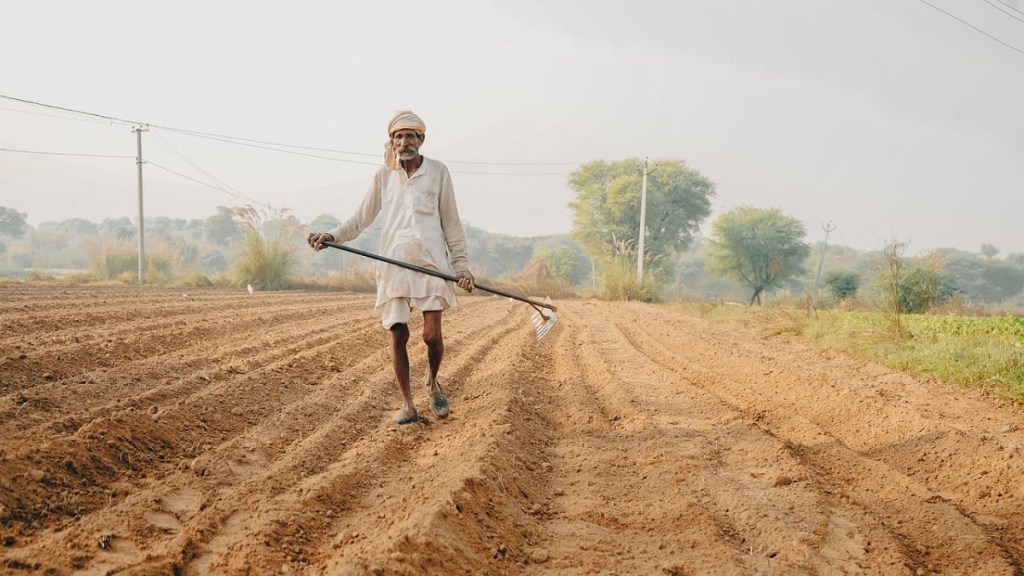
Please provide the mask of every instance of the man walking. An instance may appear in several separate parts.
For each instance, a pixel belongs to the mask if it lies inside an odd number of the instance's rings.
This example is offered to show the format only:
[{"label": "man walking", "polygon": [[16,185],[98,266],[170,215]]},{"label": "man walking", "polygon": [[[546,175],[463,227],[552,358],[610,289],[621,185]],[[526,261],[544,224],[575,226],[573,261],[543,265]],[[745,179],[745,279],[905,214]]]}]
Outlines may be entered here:
[{"label": "man walking", "polygon": [[[398,112],[389,124],[383,165],[377,172],[363,201],[353,216],[328,232],[308,234],[307,241],[315,251],[323,250],[325,241],[342,243],[352,240],[373,223],[379,212],[383,216],[380,246],[381,255],[422,267],[449,273],[453,270],[459,286],[470,293],[474,288],[474,277],[470,270],[465,235],[458,212],[450,173],[443,163],[420,155],[419,150],[425,140],[425,123],[411,111]],[[429,368],[425,381],[429,394],[431,411],[440,419],[449,415],[449,403],[438,382],[437,377],[444,351],[442,332],[442,311],[457,306],[452,282],[379,261],[376,266],[377,297],[376,306],[381,311],[383,326],[390,331],[393,366],[403,404],[392,420],[403,425],[418,421],[418,415],[412,400],[407,345],[409,337],[408,324],[412,308],[423,313],[423,338],[427,347]]]}]

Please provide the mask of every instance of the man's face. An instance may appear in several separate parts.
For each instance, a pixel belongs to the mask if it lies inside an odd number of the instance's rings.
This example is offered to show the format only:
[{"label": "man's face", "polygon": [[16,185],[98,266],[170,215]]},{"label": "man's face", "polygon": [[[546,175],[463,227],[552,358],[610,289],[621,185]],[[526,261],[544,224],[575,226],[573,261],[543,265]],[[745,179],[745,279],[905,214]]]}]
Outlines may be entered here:
[{"label": "man's face", "polygon": [[391,137],[393,146],[396,152],[397,156],[400,160],[412,160],[416,158],[419,152],[418,152],[423,140],[415,130],[409,129],[401,129],[394,132]]}]

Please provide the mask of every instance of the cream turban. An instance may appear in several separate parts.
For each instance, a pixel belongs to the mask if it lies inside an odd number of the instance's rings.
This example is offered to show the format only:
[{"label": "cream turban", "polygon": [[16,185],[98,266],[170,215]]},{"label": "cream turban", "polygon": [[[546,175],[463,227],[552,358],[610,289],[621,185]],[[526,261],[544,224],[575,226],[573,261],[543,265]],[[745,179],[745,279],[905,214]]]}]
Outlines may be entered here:
[{"label": "cream turban", "polygon": [[421,134],[425,134],[425,124],[421,118],[411,111],[401,111],[396,114],[389,123],[388,128],[388,134],[389,138],[385,146],[384,163],[389,169],[394,170],[398,168],[398,163],[396,154],[390,137],[398,130],[407,129],[411,129],[416,131]]}]

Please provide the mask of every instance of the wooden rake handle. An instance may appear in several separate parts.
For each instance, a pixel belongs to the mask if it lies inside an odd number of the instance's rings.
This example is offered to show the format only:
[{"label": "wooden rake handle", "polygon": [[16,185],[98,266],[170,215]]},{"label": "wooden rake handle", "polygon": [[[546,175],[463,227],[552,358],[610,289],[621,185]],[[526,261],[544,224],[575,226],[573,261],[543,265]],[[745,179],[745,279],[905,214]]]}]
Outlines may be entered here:
[{"label": "wooden rake handle", "polygon": [[[334,242],[325,241],[321,244],[334,248],[353,253],[369,258],[380,261],[456,283],[458,282],[458,278],[454,276],[435,270],[430,269],[369,252],[349,246]],[[542,307],[554,311],[558,311],[554,305],[533,300],[495,288],[474,283],[475,288],[501,296],[511,298],[529,304],[535,308]]]}]

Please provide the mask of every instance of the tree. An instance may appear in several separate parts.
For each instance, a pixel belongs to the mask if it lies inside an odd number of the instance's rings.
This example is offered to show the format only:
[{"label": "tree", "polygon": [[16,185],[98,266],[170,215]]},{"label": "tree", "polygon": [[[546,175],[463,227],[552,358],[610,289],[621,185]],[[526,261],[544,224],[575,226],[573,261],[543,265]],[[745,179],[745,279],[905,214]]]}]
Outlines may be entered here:
[{"label": "tree", "polygon": [[135,238],[137,234],[137,228],[129,218],[123,217],[122,218],[112,219],[108,218],[101,221],[98,227],[98,234],[120,240],[130,240]]},{"label": "tree", "polygon": [[711,244],[708,253],[712,271],[724,277],[731,277],[747,285],[753,291],[749,304],[761,304],[762,292],[778,287],[784,281],[801,273],[810,248],[803,240],[806,230],[800,221],[784,215],[777,209],[760,209],[748,207],[740,207],[719,217],[713,224]]},{"label": "tree", "polygon": [[69,218],[58,223],[58,229],[71,235],[81,237],[98,235],[98,228],[96,224],[88,220],[81,218]]},{"label": "tree", "polygon": [[848,271],[833,271],[825,278],[825,284],[835,299],[839,301],[846,300],[855,296],[859,286],[860,278],[856,272]]},{"label": "tree", "polygon": [[[606,267],[626,270],[635,267],[639,229],[642,176],[639,159],[633,158],[614,162],[596,161],[588,163],[570,175],[569,184],[576,194],[576,199],[569,204],[574,216],[572,236],[588,255]],[[648,176],[645,246],[645,267],[652,272],[652,279],[665,275],[659,274],[673,259],[669,257],[686,249],[702,223],[711,213],[711,198],[714,194],[714,184],[699,172],[676,158],[656,161],[656,167]]]},{"label": "tree", "polygon": [[321,213],[312,220],[307,227],[308,232],[313,232],[320,233],[335,228],[340,222],[337,218],[330,214],[325,213]]},{"label": "tree", "polygon": [[0,237],[5,236],[14,239],[20,239],[25,235],[27,224],[27,214],[19,212],[10,208],[0,206]]},{"label": "tree", "polygon": [[902,255],[905,245],[894,244],[888,250],[895,265],[890,265],[890,271],[875,278],[869,288],[875,300],[887,308],[898,314],[912,314],[923,313],[934,307],[948,302],[959,292],[954,279],[946,271],[946,256],[939,252],[933,252],[923,257],[905,260]]},{"label": "tree", "polygon": [[986,259],[991,260],[999,253],[999,249],[992,244],[984,243],[981,247],[980,252]]},{"label": "tree", "polygon": [[564,281],[571,286],[576,285],[585,277],[587,271],[586,266],[586,258],[571,246],[564,245],[553,248],[540,248],[533,257],[530,263],[543,262],[551,276]]},{"label": "tree", "polygon": [[239,224],[235,219],[233,210],[223,206],[217,206],[217,214],[208,217],[205,221],[205,231],[206,239],[211,242],[219,245],[227,243],[233,239],[238,238],[243,236],[243,231]]},{"label": "tree", "polygon": [[943,270],[962,295],[970,301],[1002,302],[1019,294],[1024,288],[1024,270],[1008,263],[1004,263],[987,256],[983,258],[968,252],[952,249],[941,249],[934,253],[942,257]]}]

